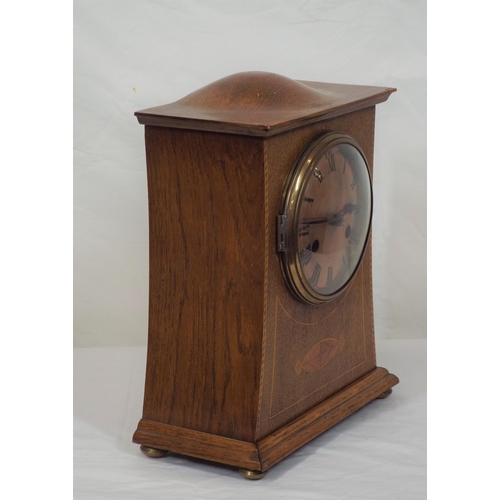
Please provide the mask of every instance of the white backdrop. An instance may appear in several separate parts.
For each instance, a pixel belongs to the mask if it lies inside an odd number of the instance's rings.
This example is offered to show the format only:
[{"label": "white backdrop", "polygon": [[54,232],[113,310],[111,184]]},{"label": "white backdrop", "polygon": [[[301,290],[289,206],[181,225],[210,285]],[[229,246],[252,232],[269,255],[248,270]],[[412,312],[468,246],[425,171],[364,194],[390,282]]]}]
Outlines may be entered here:
[{"label": "white backdrop", "polygon": [[399,90],[377,108],[374,167],[374,184],[373,261],[376,334],[378,338],[422,338],[426,336],[426,2],[422,0],[280,0],[144,0],[140,1],[74,0],[74,331],[76,347],[146,345],[147,335],[148,269],[148,224],[146,170],[142,127],[132,114],[138,110],[172,102],[217,79],[242,71],[267,71],[302,80],[395,87]]}]

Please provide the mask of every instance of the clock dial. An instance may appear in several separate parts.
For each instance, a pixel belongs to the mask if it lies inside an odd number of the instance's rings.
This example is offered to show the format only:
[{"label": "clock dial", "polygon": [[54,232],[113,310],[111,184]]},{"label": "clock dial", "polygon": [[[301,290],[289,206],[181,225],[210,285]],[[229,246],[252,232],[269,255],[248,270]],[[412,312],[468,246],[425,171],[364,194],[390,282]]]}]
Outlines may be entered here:
[{"label": "clock dial", "polygon": [[290,178],[284,198],[287,242],[282,261],[282,267],[287,282],[294,295],[309,303],[319,304],[332,299],[342,291],[353,277],[360,263],[369,234],[372,211],[372,195],[370,174],[366,160],[360,148],[354,140],[348,136],[334,133],[330,133],[314,141],[297,162]]}]

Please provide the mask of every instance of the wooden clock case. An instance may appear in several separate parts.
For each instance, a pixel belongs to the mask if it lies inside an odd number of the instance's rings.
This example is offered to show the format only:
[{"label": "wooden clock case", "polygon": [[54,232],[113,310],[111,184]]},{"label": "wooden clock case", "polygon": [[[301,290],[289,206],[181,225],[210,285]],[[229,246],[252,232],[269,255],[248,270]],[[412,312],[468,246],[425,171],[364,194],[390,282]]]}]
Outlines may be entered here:
[{"label": "wooden clock case", "polygon": [[165,450],[257,471],[265,471],[315,437],[376,398],[388,394],[399,379],[383,368],[377,367],[375,354],[370,241],[357,273],[347,290],[331,302],[315,307],[293,298],[284,281],[276,248],[276,224],[287,176],[307,142],[327,131],[342,131],[353,137],[363,149],[371,169],[373,164],[375,105],[386,100],[395,89],[296,81],[275,74],[252,72],[233,75],[205,87],[172,104],[135,113],[145,130],[149,209],[150,261],[149,330],[143,416],[132,439],[148,450]]}]

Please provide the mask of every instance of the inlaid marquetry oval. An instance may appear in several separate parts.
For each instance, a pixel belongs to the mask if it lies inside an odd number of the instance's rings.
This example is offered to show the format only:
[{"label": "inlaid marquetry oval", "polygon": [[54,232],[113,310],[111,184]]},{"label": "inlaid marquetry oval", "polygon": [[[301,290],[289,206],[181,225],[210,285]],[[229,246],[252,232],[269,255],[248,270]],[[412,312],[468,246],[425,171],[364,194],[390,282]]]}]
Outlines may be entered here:
[{"label": "inlaid marquetry oval", "polygon": [[308,352],[302,360],[297,360],[295,367],[295,371],[299,376],[302,370],[312,372],[318,370],[327,364],[334,356],[337,352],[341,351],[345,343],[345,339],[342,336],[339,340],[328,338],[321,341],[313,346]]}]

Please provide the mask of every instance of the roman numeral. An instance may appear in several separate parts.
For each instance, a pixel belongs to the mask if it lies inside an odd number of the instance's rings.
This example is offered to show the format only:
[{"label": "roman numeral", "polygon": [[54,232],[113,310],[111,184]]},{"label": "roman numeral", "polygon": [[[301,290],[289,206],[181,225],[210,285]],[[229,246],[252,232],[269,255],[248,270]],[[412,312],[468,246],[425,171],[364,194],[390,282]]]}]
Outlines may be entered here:
[{"label": "roman numeral", "polygon": [[355,175],[352,182],[350,186],[351,186],[351,189],[355,189],[354,188],[357,182],[357,176]]},{"label": "roman numeral", "polygon": [[334,156],[334,152],[331,150],[329,150],[326,154],[327,159],[329,164],[330,171],[329,173],[336,171],[336,168]]},{"label": "roman numeral", "polygon": [[311,207],[313,205],[314,199],[305,197],[302,199],[306,202],[310,203]]},{"label": "roman numeral", "polygon": [[299,254],[301,263],[303,267],[307,265],[310,261],[312,257],[312,253],[310,244],[307,247],[302,249]]},{"label": "roman numeral", "polygon": [[329,266],[327,270],[327,288],[331,288],[333,284],[333,267],[331,266]]},{"label": "roman numeral", "polygon": [[322,183],[323,179],[323,178],[322,174],[320,170],[316,168],[314,168],[313,174],[318,180],[320,184]]},{"label": "roman numeral", "polygon": [[348,271],[350,272],[351,271],[350,260],[350,256],[344,254],[342,258],[343,267]]},{"label": "roman numeral", "polygon": [[315,267],[312,275],[310,279],[309,278],[309,283],[314,286],[317,286],[321,271],[322,267],[321,265],[317,263]]},{"label": "roman numeral", "polygon": [[305,236],[309,235],[309,224],[306,224],[299,228],[299,237]]},{"label": "roman numeral", "polygon": [[354,228],[351,227],[351,230],[349,236],[349,243],[353,245],[358,245],[359,241],[359,237],[357,233]]}]

